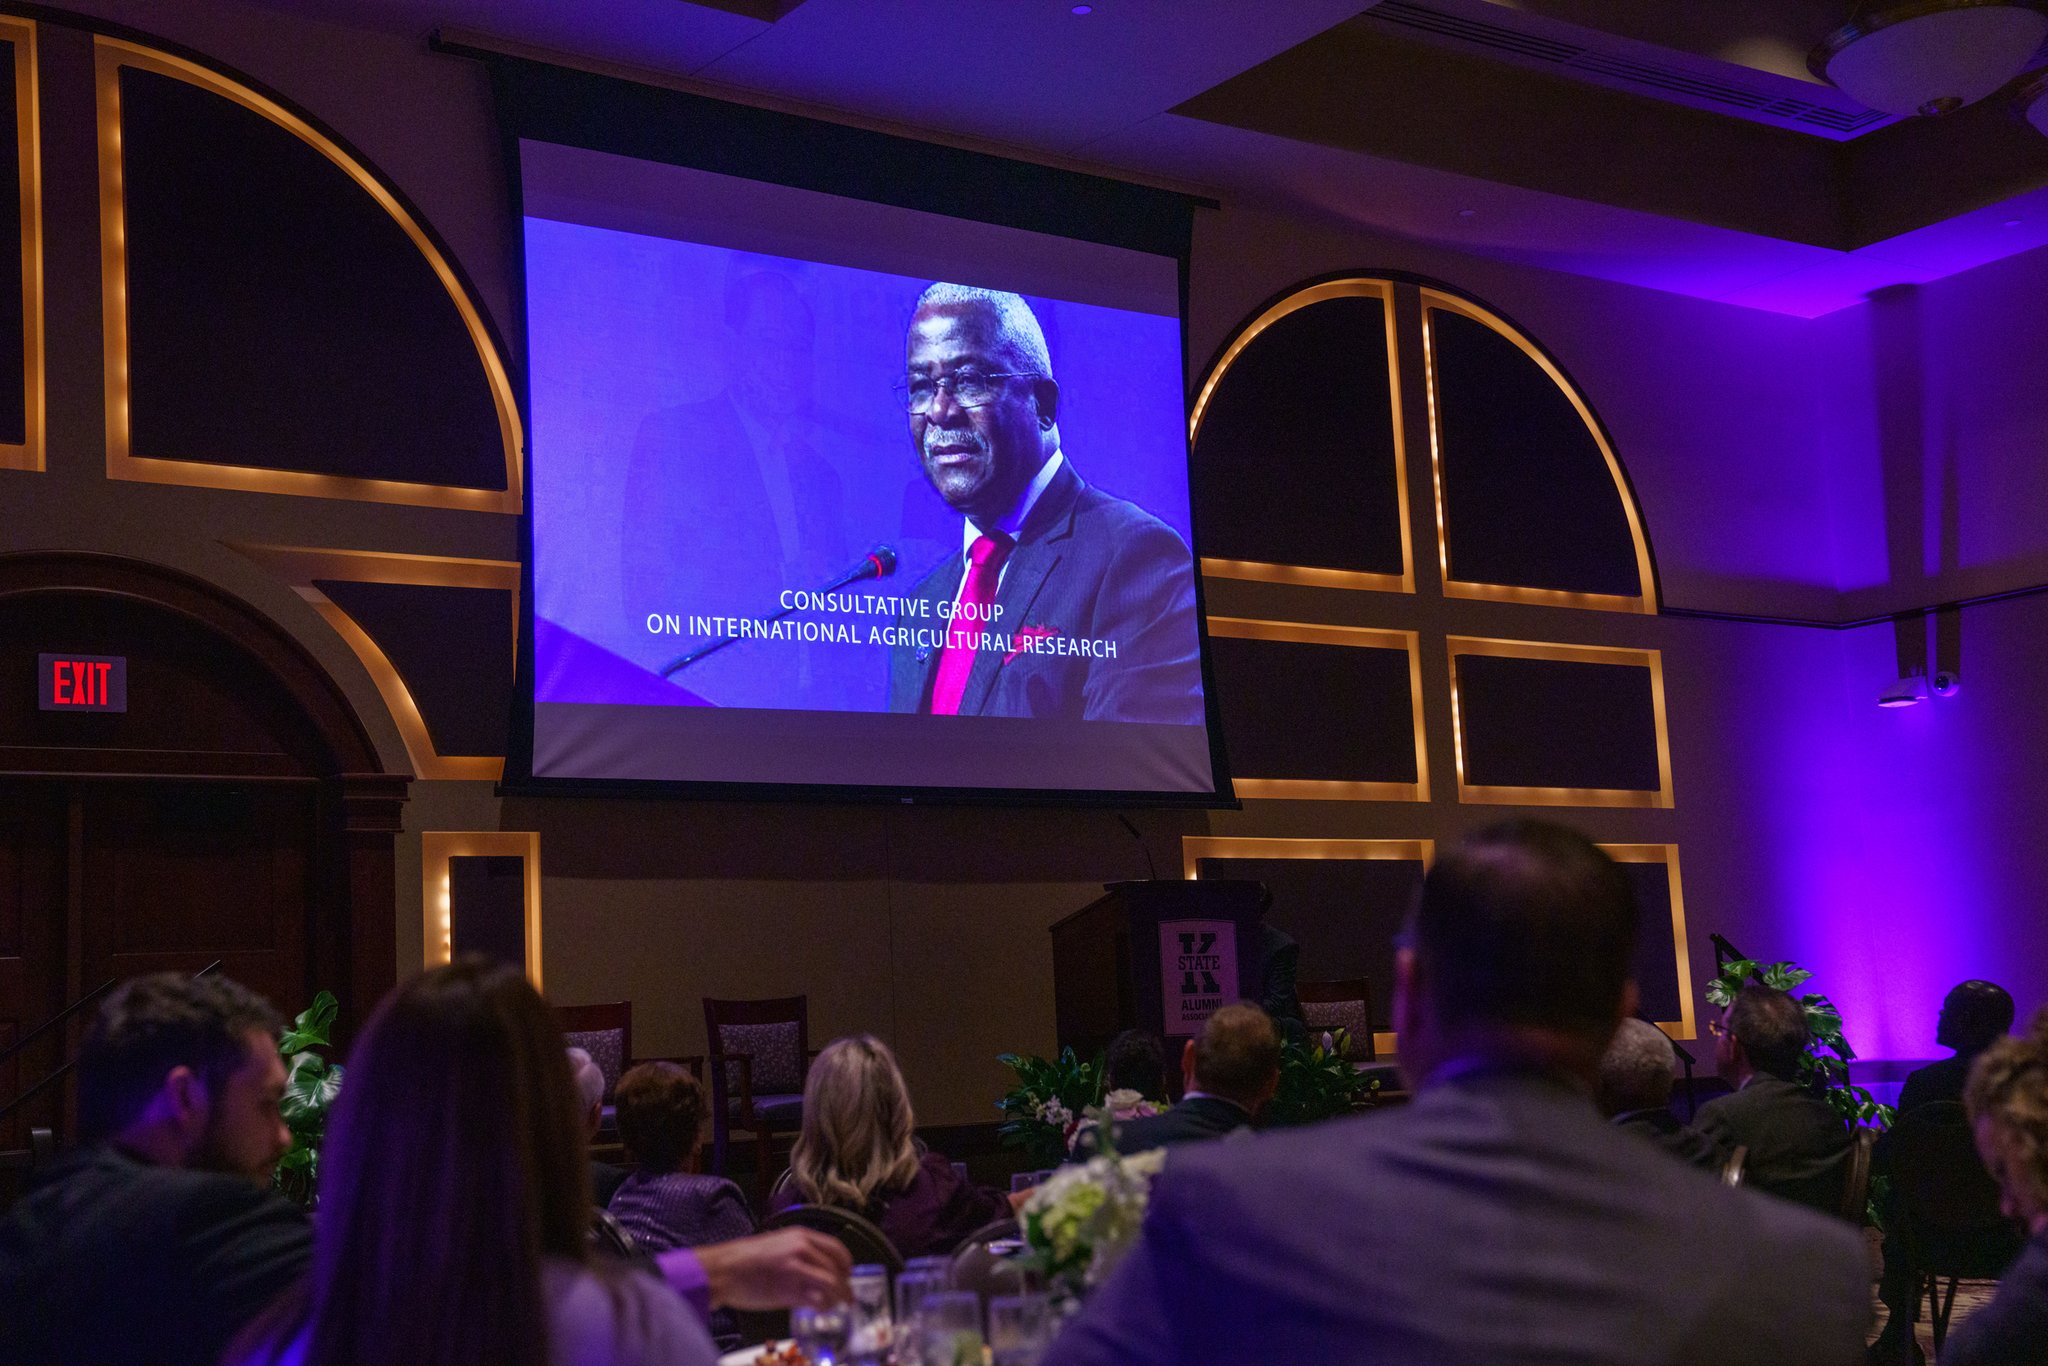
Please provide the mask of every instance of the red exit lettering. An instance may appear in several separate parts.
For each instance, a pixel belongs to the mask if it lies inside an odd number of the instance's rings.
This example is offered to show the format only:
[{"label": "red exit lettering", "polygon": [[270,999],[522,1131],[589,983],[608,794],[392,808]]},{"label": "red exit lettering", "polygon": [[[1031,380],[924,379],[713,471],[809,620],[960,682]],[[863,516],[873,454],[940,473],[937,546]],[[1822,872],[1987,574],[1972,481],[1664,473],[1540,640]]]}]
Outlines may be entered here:
[{"label": "red exit lettering", "polygon": [[109,703],[107,681],[112,669],[112,663],[101,661],[60,661],[53,661],[53,700],[60,704],[72,705],[103,706]]},{"label": "red exit lettering", "polygon": [[127,710],[126,679],[126,661],[125,657],[40,654],[38,659],[40,672],[39,686],[40,702],[43,710],[123,712]]}]

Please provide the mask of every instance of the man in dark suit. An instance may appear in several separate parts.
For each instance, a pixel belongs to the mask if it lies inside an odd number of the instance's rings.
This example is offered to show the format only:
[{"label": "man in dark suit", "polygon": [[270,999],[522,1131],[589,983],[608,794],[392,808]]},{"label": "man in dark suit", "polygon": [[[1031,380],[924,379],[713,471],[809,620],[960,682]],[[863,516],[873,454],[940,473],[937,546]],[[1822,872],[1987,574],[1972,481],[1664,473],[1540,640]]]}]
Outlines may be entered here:
[{"label": "man in dark suit", "polygon": [[1599,1061],[1619,1020],[1633,1011],[1636,910],[1628,882],[1609,858],[1576,833],[1533,821],[1484,829],[1443,854],[1430,870],[1397,961],[1393,1017],[1415,1101],[1397,1109],[1176,1152],[1155,1184],[1140,1241],[1045,1356],[1047,1366],[1237,1363],[1586,1363],[1847,1366],[1860,1358],[1869,1311],[1867,1262],[1860,1238],[1846,1226],[1691,1171],[1603,1121],[1590,1099]]},{"label": "man in dark suit", "polygon": [[1602,1113],[1618,1128],[1648,1140],[1691,1166],[1719,1169],[1727,1155],[1696,1128],[1679,1120],[1670,1108],[1674,1058],[1670,1041],[1662,1030],[1642,1019],[1623,1019],[1600,1064],[1596,1100]]},{"label": "man in dark suit", "polygon": [[1185,1091],[1181,1101],[1161,1114],[1131,1120],[1117,1126],[1113,1141],[1118,1152],[1133,1153],[1220,1137],[1248,1128],[1278,1089],[1281,1042],[1273,1021],[1255,1004],[1240,1002],[1219,1008],[1205,1023],[1201,1034],[1186,1043],[1181,1060]]},{"label": "man in dark suit", "polygon": [[79,1054],[80,1120],[89,1143],[64,1155],[37,1181],[0,1226],[0,1362],[117,1366],[121,1363],[215,1363],[233,1335],[305,1271],[311,1254],[311,1226],[301,1210],[267,1188],[271,1170],[291,1140],[278,1111],[286,1076],[276,1045],[277,1016],[260,997],[230,980],[164,974],[135,980],[115,989],[88,1030]]},{"label": "man in dark suit", "polygon": [[908,330],[906,396],[912,441],[933,490],[965,519],[960,554],[948,555],[913,588],[891,652],[889,710],[899,712],[1202,724],[1203,714],[1191,554],[1177,533],[1147,512],[1084,482],[1062,450],[1058,425],[1059,391],[1041,326],[1023,299],[1015,294],[935,283],[922,294]]},{"label": "man in dark suit", "polygon": [[1839,1209],[1847,1154],[1853,1139],[1845,1122],[1827,1103],[1795,1080],[1810,1037],[1802,1006],[1787,993],[1753,983],[1743,987],[1721,1021],[1715,1023],[1717,1070],[1736,1090],[1701,1106],[1694,1125],[1722,1148],[1746,1147],[1743,1184],[1828,1212]]}]

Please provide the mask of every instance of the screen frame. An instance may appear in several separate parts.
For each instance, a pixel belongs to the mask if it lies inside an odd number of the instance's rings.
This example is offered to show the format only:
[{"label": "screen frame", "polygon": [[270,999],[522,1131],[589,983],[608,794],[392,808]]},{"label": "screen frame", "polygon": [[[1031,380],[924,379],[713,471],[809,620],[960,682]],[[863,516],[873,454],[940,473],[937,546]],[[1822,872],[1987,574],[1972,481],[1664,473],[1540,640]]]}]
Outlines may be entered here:
[{"label": "screen frame", "polygon": [[[441,49],[484,60],[491,77],[517,246],[512,261],[519,362],[510,369],[528,443],[532,438],[525,232],[526,212],[520,146],[526,140],[617,155],[1132,250],[1172,259],[1177,270],[1183,409],[1191,405],[1188,311],[1194,209],[1217,204],[1174,192],[800,116],[473,48],[440,44]],[[1191,567],[1212,788],[1204,791],[859,785],[558,777],[532,773],[535,722],[533,459],[523,453],[520,528],[521,596],[511,723],[500,795],[512,796],[1060,807],[1237,809],[1215,694],[1200,555],[1199,514],[1190,501]],[[1185,419],[1180,434],[1191,482],[1192,445]]]}]

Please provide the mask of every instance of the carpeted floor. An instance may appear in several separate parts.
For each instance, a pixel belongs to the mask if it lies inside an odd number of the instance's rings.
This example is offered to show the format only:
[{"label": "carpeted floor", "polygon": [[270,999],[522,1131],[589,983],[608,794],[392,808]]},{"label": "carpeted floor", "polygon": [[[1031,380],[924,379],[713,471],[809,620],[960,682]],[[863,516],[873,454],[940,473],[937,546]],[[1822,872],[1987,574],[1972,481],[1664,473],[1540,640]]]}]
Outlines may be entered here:
[{"label": "carpeted floor", "polygon": [[[1950,1318],[1951,1331],[1965,1320],[1975,1309],[1988,1302],[1997,1289],[1997,1282],[1965,1280],[1958,1283]],[[1930,1312],[1923,1297],[1914,1335],[1930,1363],[1936,1361]],[[1874,1282],[1872,1289],[1874,1315],[1871,1332],[1873,1342],[1888,1318],[1884,1305],[1876,1299],[1876,1286]],[[1874,1265],[1881,1259],[1881,1237],[1873,1230],[1865,1230],[1871,1241]]]}]

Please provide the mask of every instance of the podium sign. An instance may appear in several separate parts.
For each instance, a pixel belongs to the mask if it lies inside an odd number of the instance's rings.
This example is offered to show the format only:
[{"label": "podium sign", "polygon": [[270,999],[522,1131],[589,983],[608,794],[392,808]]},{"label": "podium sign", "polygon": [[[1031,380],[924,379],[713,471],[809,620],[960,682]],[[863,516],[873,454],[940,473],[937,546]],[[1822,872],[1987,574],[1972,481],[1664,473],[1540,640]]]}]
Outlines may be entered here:
[{"label": "podium sign", "polygon": [[1165,1036],[1190,1036],[1199,1033],[1210,1014],[1237,996],[1238,962],[1235,921],[1208,919],[1177,919],[1158,923],[1164,1027]]}]

